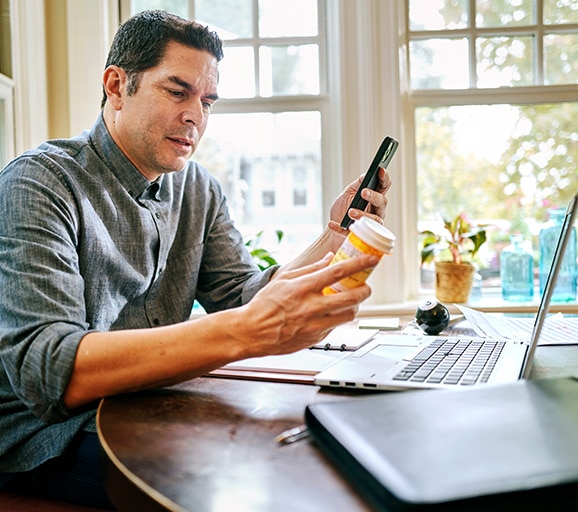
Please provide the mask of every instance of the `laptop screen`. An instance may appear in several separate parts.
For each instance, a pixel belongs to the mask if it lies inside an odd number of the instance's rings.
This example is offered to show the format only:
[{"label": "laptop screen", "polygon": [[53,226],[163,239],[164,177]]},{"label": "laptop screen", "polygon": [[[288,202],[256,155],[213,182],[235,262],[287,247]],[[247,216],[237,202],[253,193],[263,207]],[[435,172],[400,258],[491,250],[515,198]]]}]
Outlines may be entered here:
[{"label": "laptop screen", "polygon": [[525,365],[523,372],[523,378],[528,378],[531,370],[532,362],[535,350],[538,344],[539,335],[548,312],[551,299],[562,263],[566,248],[570,239],[578,205],[578,192],[568,206],[559,238],[557,244],[552,262],[542,296],[535,322],[531,339],[528,357],[526,358]]}]

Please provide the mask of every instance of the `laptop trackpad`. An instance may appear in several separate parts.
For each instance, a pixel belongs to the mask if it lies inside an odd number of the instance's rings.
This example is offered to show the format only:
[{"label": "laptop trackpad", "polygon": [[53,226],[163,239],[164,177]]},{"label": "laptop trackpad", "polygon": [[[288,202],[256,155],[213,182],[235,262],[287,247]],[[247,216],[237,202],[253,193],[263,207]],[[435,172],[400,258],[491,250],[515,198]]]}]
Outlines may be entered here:
[{"label": "laptop trackpad", "polygon": [[406,346],[392,345],[378,344],[371,349],[358,357],[349,358],[353,360],[363,361],[363,364],[379,364],[382,369],[403,359],[409,358],[416,353],[416,346]]},{"label": "laptop trackpad", "polygon": [[341,360],[332,366],[318,374],[315,379],[315,383],[319,385],[335,385],[344,384],[345,386],[366,387],[371,383],[377,384],[384,380],[389,380],[389,376],[396,371],[394,367],[404,366],[405,360],[416,354],[416,346],[408,346],[377,344],[370,349],[360,354],[356,354]]}]

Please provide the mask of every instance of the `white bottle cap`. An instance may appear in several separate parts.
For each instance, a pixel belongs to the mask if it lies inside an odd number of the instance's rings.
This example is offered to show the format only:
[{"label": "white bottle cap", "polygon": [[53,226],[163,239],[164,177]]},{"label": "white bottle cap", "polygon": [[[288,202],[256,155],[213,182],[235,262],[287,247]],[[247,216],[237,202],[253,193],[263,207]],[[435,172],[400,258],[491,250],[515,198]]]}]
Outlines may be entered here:
[{"label": "white bottle cap", "polygon": [[365,216],[351,224],[349,229],[359,238],[369,245],[386,254],[390,254],[395,246],[396,237],[390,230],[372,219]]}]

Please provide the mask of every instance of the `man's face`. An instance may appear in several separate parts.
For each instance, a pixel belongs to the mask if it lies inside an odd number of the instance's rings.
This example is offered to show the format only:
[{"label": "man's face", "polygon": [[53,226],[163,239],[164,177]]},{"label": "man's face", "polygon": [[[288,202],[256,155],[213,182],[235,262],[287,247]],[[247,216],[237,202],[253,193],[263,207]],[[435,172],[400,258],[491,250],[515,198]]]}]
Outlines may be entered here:
[{"label": "man's face", "polygon": [[116,135],[115,140],[135,166],[151,181],[164,173],[182,170],[194,152],[205,130],[212,105],[217,99],[218,66],[216,58],[208,52],[194,49],[171,41],[167,46],[165,55],[160,64],[143,72],[136,92],[130,96],[123,94],[122,107],[116,112],[113,130]]}]

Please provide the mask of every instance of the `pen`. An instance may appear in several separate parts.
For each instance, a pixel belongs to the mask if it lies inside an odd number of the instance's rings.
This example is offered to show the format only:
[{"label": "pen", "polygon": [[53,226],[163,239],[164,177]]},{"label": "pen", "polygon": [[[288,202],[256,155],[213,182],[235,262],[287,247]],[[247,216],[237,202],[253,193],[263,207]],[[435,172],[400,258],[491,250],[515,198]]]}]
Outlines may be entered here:
[{"label": "pen", "polygon": [[280,444],[290,444],[302,439],[306,438],[310,435],[305,425],[301,425],[287,430],[283,432],[276,437],[276,442]]}]

